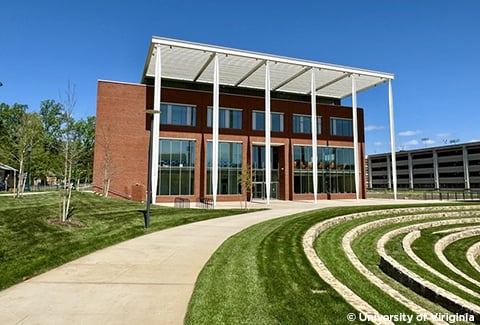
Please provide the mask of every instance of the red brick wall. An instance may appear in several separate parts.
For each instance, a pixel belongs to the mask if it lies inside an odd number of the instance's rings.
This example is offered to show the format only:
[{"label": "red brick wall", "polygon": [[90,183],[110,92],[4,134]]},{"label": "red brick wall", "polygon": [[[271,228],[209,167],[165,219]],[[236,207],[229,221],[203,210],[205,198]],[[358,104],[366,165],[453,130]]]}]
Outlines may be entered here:
[{"label": "red brick wall", "polygon": [[[153,108],[153,87],[133,84],[99,81],[98,85],[96,138],[94,168],[94,189],[101,192],[103,180],[105,155],[106,151],[110,154],[114,168],[111,186],[112,195],[144,200],[146,187],[149,131],[150,122],[145,113],[146,109]],[[206,142],[211,139],[212,129],[207,127],[207,108],[213,105],[212,92],[166,88],[162,88],[161,102],[191,104],[197,107],[197,119],[195,127],[181,127],[170,125],[161,125],[160,137],[191,139],[196,140],[196,163],[194,195],[190,199],[206,195],[205,175],[206,171],[205,160]],[[278,198],[287,200],[298,199],[313,199],[313,195],[293,195],[292,153],[291,149],[294,144],[311,144],[311,134],[293,134],[292,113],[309,115],[311,110],[310,102],[271,99],[271,112],[284,112],[284,132],[272,132],[271,142],[283,145],[284,151],[280,160],[283,164],[281,174],[281,186]],[[253,142],[264,142],[264,131],[252,131],[252,111],[264,109],[264,98],[229,94],[220,94],[220,107],[243,109],[242,130],[228,129],[220,129],[219,141],[243,141],[243,163],[250,161],[247,156]],[[322,117],[322,134],[318,136],[318,145],[353,147],[352,137],[336,137],[332,139],[329,135],[329,117],[352,118],[352,109],[347,107],[317,104],[317,115]],[[364,158],[364,146],[363,109],[358,109],[360,156]],[[218,201],[243,199],[240,195],[218,196]],[[158,202],[172,202],[174,197],[157,196]],[[359,180],[363,180],[364,160],[359,158],[361,175]],[[352,194],[336,194],[335,197],[356,197]],[[365,197],[365,187],[361,181],[361,197]],[[110,141],[108,144],[109,150],[105,150],[105,134]],[[327,194],[319,194],[318,199],[327,199]]]},{"label": "red brick wall", "polygon": [[111,163],[110,171],[112,175],[110,188],[112,196],[116,196],[143,200],[145,196],[148,164],[149,124],[146,113],[147,86],[104,81],[98,81],[95,143],[94,154],[94,171],[93,182],[95,191],[101,192],[104,176],[105,166],[105,158],[110,157]]}]

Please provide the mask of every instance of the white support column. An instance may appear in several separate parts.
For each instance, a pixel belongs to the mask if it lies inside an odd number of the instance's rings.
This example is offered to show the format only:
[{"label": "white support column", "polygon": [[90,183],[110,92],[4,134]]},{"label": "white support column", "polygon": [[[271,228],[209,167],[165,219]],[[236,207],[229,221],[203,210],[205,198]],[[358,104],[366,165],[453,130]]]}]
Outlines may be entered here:
[{"label": "white support column", "polygon": [[358,138],[358,122],[357,109],[356,84],[355,75],[351,74],[352,88],[352,111],[353,129],[354,151],[354,165],[355,181],[356,199],[359,200],[360,183],[360,170],[359,166],[360,162],[359,159],[364,157],[359,157]]},{"label": "white support column", "polygon": [[408,163],[409,181],[409,189],[412,190],[414,189],[413,166],[413,162],[412,155],[409,151],[408,156]]},{"label": "white support column", "polygon": [[219,141],[218,137],[219,131],[219,68],[218,55],[216,54],[214,58],[213,98],[212,125],[212,135],[213,139],[212,146],[212,186],[213,204],[216,208],[217,193],[218,187],[218,152],[219,148],[218,145]]},{"label": "white support column", "polygon": [[394,195],[394,200],[397,200],[397,172],[396,168],[397,166],[396,162],[395,143],[394,119],[393,100],[393,94],[391,80],[389,80],[388,83],[389,106],[390,131],[391,143],[392,166],[393,187]]},{"label": "white support column", "polygon": [[470,185],[469,168],[468,151],[466,147],[467,146],[462,146],[463,163],[464,171],[464,175],[465,189],[470,190]]},{"label": "white support column", "polygon": [[312,143],[312,152],[313,176],[312,174],[313,180],[313,184],[314,202],[316,205],[317,201],[318,177],[317,148],[317,129],[316,98],[316,89],[315,70],[313,67],[311,70],[311,121]]},{"label": "white support column", "polygon": [[[151,167],[151,174],[152,194],[151,201],[154,205],[156,202],[156,197],[158,185],[158,176],[159,154],[159,144],[160,122],[160,114],[152,114],[153,121],[152,138]],[[155,70],[154,95],[154,111],[160,112],[161,108],[161,78],[162,74],[161,53],[161,49],[160,45],[156,45]]]},{"label": "white support column", "polygon": [[368,167],[368,180],[369,188],[372,189],[373,189],[373,184],[372,167],[372,161],[370,157],[368,157],[368,163],[367,161]]},{"label": "white support column", "polygon": [[432,156],[433,162],[434,180],[434,188],[439,190],[440,189],[439,176],[439,169],[438,158],[438,154],[436,150],[433,150],[433,158]]},{"label": "white support column", "polygon": [[392,174],[391,172],[392,170],[391,165],[392,167],[391,161],[391,157],[387,155],[387,163],[386,161],[387,167],[387,189],[391,190],[392,188]]},{"label": "white support column", "polygon": [[265,179],[267,204],[270,204],[271,184],[271,112],[270,108],[271,104],[270,95],[271,90],[270,79],[270,71],[269,60],[265,64],[265,174],[266,172]]}]

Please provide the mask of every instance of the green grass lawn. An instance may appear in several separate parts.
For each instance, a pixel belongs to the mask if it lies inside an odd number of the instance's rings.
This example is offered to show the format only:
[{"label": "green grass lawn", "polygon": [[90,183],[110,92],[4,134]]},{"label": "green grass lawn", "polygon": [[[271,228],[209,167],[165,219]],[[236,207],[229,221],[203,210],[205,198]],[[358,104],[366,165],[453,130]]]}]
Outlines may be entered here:
[{"label": "green grass lawn", "polygon": [[221,210],[185,209],[151,206],[150,226],[148,230],[144,229],[144,217],[145,204],[123,200],[103,197],[90,193],[74,192],[72,200],[73,214],[72,221],[81,223],[84,227],[65,226],[52,223],[52,221],[59,220],[59,201],[58,192],[33,195],[29,195],[17,200],[7,196],[0,196],[0,289],[6,288],[23,280],[104,247],[151,232],[193,222],[230,215],[244,213],[246,210]]},{"label": "green grass lawn", "polygon": [[[197,280],[185,320],[185,324],[339,324],[367,323],[362,321],[350,322],[346,319],[348,313],[358,314],[339,294],[320,278],[310,265],[303,251],[302,239],[307,229],[319,222],[336,216],[365,211],[408,206],[351,207],[331,208],[308,212],[264,222],[248,228],[225,241],[206,264]],[[385,314],[402,312],[412,315],[411,311],[388,296],[367,280],[349,263],[341,246],[341,237],[350,229],[368,219],[372,220],[380,217],[367,217],[362,220],[354,220],[348,223],[342,223],[324,232],[315,243],[316,250],[330,270],[344,282],[353,285],[355,291]],[[378,270],[378,258],[373,243],[377,239],[364,237],[366,239],[354,242],[354,249],[362,255],[368,265]],[[443,308],[429,304],[429,309],[438,312],[446,312]],[[422,298],[418,302],[427,304]],[[377,233],[373,236],[377,238],[381,235]]]},{"label": "green grass lawn", "polygon": [[474,279],[480,282],[480,275],[476,269],[471,265],[465,257],[468,249],[474,244],[480,241],[480,236],[474,236],[459,240],[447,246],[444,252],[445,255],[450,262],[463,272]]},{"label": "green grass lawn", "polygon": [[198,278],[185,320],[185,324],[338,324],[347,323],[346,315],[355,311],[340,295],[320,278],[310,265],[303,251],[302,238],[307,229],[319,221],[339,215],[371,209],[379,209],[379,207],[371,208],[347,207],[349,208],[329,208],[276,219],[255,225],[233,236],[222,244],[205,266]]}]

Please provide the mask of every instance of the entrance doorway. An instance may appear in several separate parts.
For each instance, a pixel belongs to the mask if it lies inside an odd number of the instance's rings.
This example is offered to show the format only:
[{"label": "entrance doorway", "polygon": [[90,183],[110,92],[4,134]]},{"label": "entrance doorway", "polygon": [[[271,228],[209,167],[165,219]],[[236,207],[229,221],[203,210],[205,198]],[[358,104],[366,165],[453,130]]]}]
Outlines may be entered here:
[{"label": "entrance doorway", "polygon": [[[252,168],[252,175],[253,191],[252,195],[253,199],[260,199],[265,200],[267,191],[265,173],[266,175],[265,158],[265,145],[253,145],[251,154]],[[279,199],[280,184],[279,169],[279,154],[281,147],[275,146],[271,146],[271,166],[270,199]]]}]

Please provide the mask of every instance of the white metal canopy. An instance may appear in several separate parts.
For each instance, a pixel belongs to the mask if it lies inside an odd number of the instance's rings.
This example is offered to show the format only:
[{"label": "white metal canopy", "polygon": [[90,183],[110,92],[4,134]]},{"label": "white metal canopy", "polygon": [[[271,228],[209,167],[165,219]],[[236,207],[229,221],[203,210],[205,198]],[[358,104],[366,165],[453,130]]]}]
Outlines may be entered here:
[{"label": "white metal canopy", "polygon": [[298,59],[208,45],[157,37],[153,36],[142,78],[144,82],[146,78],[155,78],[156,46],[160,46],[162,58],[162,78],[169,79],[213,84],[214,68],[214,57],[217,53],[219,68],[221,72],[219,83],[223,85],[259,89],[265,89],[265,62],[270,62],[271,90],[299,94],[311,94],[311,68],[316,69],[315,77],[316,95],[321,96],[341,99],[351,96],[352,90],[350,76],[355,73],[357,93],[383,83],[394,78],[392,74]]},{"label": "white metal canopy", "polygon": [[[358,134],[356,114],[357,109],[356,94],[388,81],[389,89],[389,102],[392,160],[395,166],[393,119],[392,74],[285,57],[271,55],[156,37],[153,36],[142,77],[142,83],[148,78],[154,79],[155,87],[154,110],[160,111],[160,103],[162,78],[191,82],[208,83],[213,85],[212,158],[212,194],[215,207],[216,204],[218,173],[218,159],[219,125],[218,121],[219,103],[219,85],[265,90],[265,124],[266,190],[267,204],[270,200],[270,177],[271,168],[269,159],[271,142],[270,109],[270,92],[275,91],[307,95],[311,95],[312,119],[312,148],[314,157],[316,157],[316,96],[320,96],[339,99],[352,96],[355,166],[356,197],[359,198],[359,179]],[[158,161],[152,159],[151,166],[153,172],[151,176],[153,188],[157,188],[158,178]],[[155,114],[152,133],[153,138],[159,137],[160,118]],[[152,148],[153,156],[158,158],[158,142],[154,141]],[[394,196],[396,200],[396,170],[393,168]],[[318,173],[315,162],[313,170],[313,179],[315,185]],[[313,198],[317,201],[316,185]],[[151,202],[155,203],[154,195]]]}]

